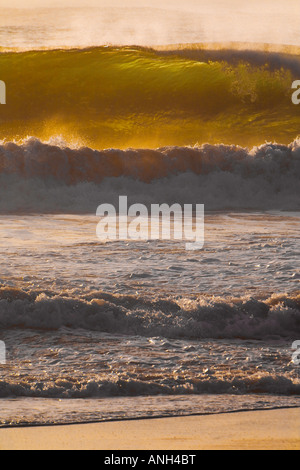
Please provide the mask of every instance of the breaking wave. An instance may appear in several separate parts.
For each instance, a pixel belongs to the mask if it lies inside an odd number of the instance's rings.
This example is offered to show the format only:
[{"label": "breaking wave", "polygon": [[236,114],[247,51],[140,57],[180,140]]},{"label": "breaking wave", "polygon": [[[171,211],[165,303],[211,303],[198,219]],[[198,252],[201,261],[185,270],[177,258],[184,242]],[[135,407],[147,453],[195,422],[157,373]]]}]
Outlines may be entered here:
[{"label": "breaking wave", "polygon": [[11,140],[31,135],[46,140],[55,135],[62,135],[67,142],[80,142],[92,148],[102,149],[112,147],[124,148],[131,147],[155,148],[163,146],[184,146],[208,142],[215,144],[222,142],[250,146],[266,141],[280,141],[286,144],[296,137],[299,132],[299,110],[291,102],[293,80],[299,79],[299,49],[290,47],[278,52],[258,50],[247,50],[247,44],[242,48],[232,45],[227,49],[209,49],[207,45],[177,47],[158,50],[134,46],[120,47],[104,47],[0,53],[1,79],[9,86],[6,106],[1,109],[1,121],[0,138]]},{"label": "breaking wave", "polygon": [[16,212],[33,213],[45,212],[52,213],[94,213],[100,203],[109,202],[117,205],[119,195],[127,194],[129,202],[149,205],[153,203],[180,203],[205,204],[207,210],[235,209],[282,210],[300,210],[300,143],[299,139],[288,145],[267,143],[250,150],[239,146],[213,145],[206,144],[194,147],[167,147],[156,149],[129,149],[125,150],[111,149],[99,151],[84,147],[78,148],[71,148],[62,143],[44,143],[35,138],[30,138],[21,143],[5,142],[0,145],[0,213],[12,213]]},{"label": "breaking wave", "polygon": [[211,299],[201,298],[196,301],[164,299],[149,299],[136,296],[123,296],[96,292],[76,298],[49,292],[27,292],[17,289],[1,287],[0,292],[0,329],[15,328],[50,330],[57,330],[61,328],[82,329],[109,333],[148,336],[161,336],[169,338],[179,338],[202,339],[208,338],[219,339],[244,338],[242,339],[294,338],[300,335],[300,295],[274,295],[262,301],[253,298],[235,299],[212,297]]},{"label": "breaking wave", "polygon": [[99,398],[125,396],[185,395],[216,394],[274,394],[291,396],[300,394],[300,384],[293,381],[283,376],[275,376],[255,377],[229,380],[213,379],[194,380],[183,384],[175,379],[169,385],[133,380],[123,380],[119,379],[111,380],[73,382],[61,379],[48,384],[34,383],[13,384],[5,381],[0,381],[0,398],[13,397],[58,398],[70,399],[83,398]]}]

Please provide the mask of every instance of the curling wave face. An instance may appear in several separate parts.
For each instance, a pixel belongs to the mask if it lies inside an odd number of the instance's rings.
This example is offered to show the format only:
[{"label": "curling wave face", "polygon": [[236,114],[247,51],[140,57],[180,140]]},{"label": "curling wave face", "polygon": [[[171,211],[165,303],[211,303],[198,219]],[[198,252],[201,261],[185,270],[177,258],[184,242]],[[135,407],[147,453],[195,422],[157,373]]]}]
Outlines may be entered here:
[{"label": "curling wave face", "polygon": [[257,145],[265,141],[280,141],[287,144],[295,138],[299,131],[299,111],[291,100],[291,84],[294,79],[299,79],[299,57],[292,48],[275,53],[270,52],[227,49],[210,50],[203,46],[168,48],[158,50],[136,47],[101,47],[85,49],[73,49],[18,52],[1,52],[0,57],[1,79],[8,84],[7,106],[1,112],[1,129],[0,138],[14,139],[34,135],[42,140],[60,133],[67,142],[80,142],[92,148],[129,147],[157,148],[163,146],[184,146],[207,142],[214,144],[222,142],[229,144],[233,143],[245,146]]}]

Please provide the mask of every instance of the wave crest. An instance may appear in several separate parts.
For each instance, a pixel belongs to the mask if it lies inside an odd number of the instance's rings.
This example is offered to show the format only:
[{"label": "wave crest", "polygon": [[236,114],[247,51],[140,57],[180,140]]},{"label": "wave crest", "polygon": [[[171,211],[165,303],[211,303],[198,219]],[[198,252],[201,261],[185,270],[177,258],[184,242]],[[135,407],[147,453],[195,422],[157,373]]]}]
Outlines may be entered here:
[{"label": "wave crest", "polygon": [[263,301],[247,298],[238,300],[221,298],[203,299],[196,301],[185,301],[180,303],[166,299],[149,299],[132,296],[123,296],[96,292],[80,298],[73,298],[55,295],[50,293],[26,292],[16,289],[0,288],[0,305],[1,311],[0,328],[58,329],[64,327],[111,333],[147,336],[160,336],[172,338],[179,338],[202,339],[207,338],[222,339],[226,338],[263,339],[270,337],[294,338],[300,335],[300,295],[289,296],[283,295],[275,295]]},{"label": "wave crest", "polygon": [[97,206],[103,202],[117,204],[119,195],[126,194],[130,203],[138,202],[148,205],[154,203],[180,203],[205,204],[207,210],[235,209],[282,210],[300,210],[300,143],[299,139],[286,146],[274,143],[266,143],[251,150],[237,146],[215,145],[206,144],[198,147],[166,147],[154,150],[150,149],[129,149],[125,150],[111,149],[99,151],[88,148],[70,148],[62,144],[44,143],[33,137],[19,144],[10,142],[0,144],[0,212],[7,213],[18,211],[23,212],[48,212],[95,213]]},{"label": "wave crest", "polygon": [[[32,51],[13,53],[0,53],[1,78],[9,85],[7,103],[2,117],[0,137],[12,140],[17,136],[24,138],[29,134],[46,140],[59,131],[67,140],[77,139],[94,148],[114,147],[125,148],[129,146],[153,148],[168,145],[193,145],[197,142],[226,143],[236,142],[240,145],[253,145],[263,141],[285,139],[285,143],[295,138],[299,129],[299,115],[297,107],[292,104],[291,82],[297,79],[300,68],[297,52],[266,53],[261,51],[208,50],[202,47],[190,50],[187,44],[184,49],[166,50],[157,50],[138,47],[99,47],[84,49]],[[21,69],[23,74],[15,72]]]}]

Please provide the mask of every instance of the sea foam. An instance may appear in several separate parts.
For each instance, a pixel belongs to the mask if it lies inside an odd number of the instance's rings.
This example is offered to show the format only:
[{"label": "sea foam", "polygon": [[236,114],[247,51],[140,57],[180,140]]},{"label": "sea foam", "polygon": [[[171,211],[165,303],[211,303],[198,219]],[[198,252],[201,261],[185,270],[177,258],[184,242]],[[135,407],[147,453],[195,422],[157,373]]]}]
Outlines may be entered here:
[{"label": "sea foam", "polygon": [[300,210],[300,144],[298,139],[287,146],[273,143],[266,143],[251,150],[237,146],[215,145],[208,144],[196,147],[166,147],[158,149],[129,149],[125,150],[111,149],[100,151],[87,148],[70,148],[64,145],[53,145],[31,138],[20,144],[9,142],[0,144],[0,209],[1,213],[26,212],[94,213],[100,203],[117,203],[119,195],[127,195],[129,204],[138,203],[148,205],[155,203],[205,204],[207,210],[238,209],[277,210]]}]

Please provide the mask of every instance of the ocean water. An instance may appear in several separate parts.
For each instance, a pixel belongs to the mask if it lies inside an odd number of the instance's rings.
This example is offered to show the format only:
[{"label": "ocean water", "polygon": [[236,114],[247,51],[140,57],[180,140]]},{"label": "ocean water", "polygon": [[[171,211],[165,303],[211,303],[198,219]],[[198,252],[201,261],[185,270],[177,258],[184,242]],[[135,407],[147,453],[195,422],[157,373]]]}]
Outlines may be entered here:
[{"label": "ocean water", "polygon": [[[268,142],[289,145],[297,138],[299,131],[299,108],[292,103],[292,83],[300,77],[299,47],[279,47],[269,51],[262,46],[249,50],[228,44],[224,46],[195,44],[152,48],[140,46],[105,46],[82,48],[67,48],[27,51],[6,51],[1,54],[1,78],[7,85],[7,102],[1,114],[0,141],[21,143],[29,136],[54,145],[53,154],[61,154],[60,147],[86,148],[86,164],[91,165],[94,158],[92,150],[115,149],[154,149],[177,146],[184,147],[199,146],[203,144],[237,146],[250,149]],[[136,153],[137,177],[143,172],[143,179],[148,178],[148,172],[155,169],[151,167],[152,157],[145,152],[141,164],[148,160],[148,167],[140,170],[139,157],[141,151]],[[112,164],[102,174],[115,175],[118,164],[118,152],[113,152]],[[32,149],[34,153],[39,150],[37,145]],[[134,167],[127,171],[133,176]],[[166,167],[164,172],[157,175],[169,174]],[[225,152],[220,147],[220,158]],[[11,146],[7,149],[17,154]],[[186,156],[188,169],[190,157]],[[53,165],[50,174],[57,168]],[[171,156],[175,159],[174,150]]]},{"label": "ocean water", "polygon": [[[232,45],[223,49],[197,45],[151,48],[141,35],[144,28],[131,31],[126,20],[121,27],[119,10],[109,14],[115,20],[124,43],[119,47],[106,44],[119,42],[90,33],[82,45],[77,9],[69,24],[44,11],[1,15],[0,78],[9,84],[7,105],[0,108],[0,339],[6,345],[6,364],[0,365],[0,426],[67,423],[225,412],[299,406],[300,386],[299,366],[292,360],[292,343],[300,338],[300,183],[299,109],[291,103],[291,84],[300,70],[299,57],[293,48],[269,51],[253,46],[251,51]],[[103,203],[117,204],[120,195],[128,196],[128,203],[205,204],[205,242],[202,250],[186,251],[185,240],[126,240],[102,241],[97,238],[97,206]],[[159,44],[207,41],[208,29],[198,29],[188,13],[182,22],[170,14],[166,37],[159,35]],[[299,45],[298,30],[290,26],[282,43]],[[107,11],[96,18],[107,24]],[[215,34],[213,40],[223,40]]]},{"label": "ocean water", "polygon": [[1,262],[0,315],[1,339],[7,347],[7,364],[0,366],[1,425],[59,423],[227,411],[299,405],[300,384],[298,367],[292,360],[292,343],[300,336],[299,255],[299,213],[261,212],[222,212],[206,214],[206,240],[203,250],[187,252],[183,241],[115,241],[103,243],[96,237],[97,217],[85,215],[1,215]]}]

